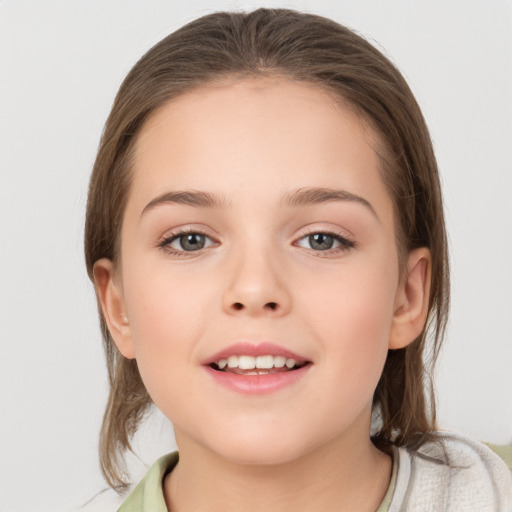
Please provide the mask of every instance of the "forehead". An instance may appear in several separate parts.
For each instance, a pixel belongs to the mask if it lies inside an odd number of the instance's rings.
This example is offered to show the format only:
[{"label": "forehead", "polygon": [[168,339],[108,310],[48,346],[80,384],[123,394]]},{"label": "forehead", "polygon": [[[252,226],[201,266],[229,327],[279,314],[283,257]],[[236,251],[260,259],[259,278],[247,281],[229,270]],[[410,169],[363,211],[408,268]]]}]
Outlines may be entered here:
[{"label": "forehead", "polygon": [[380,145],[380,138],[371,127],[364,114],[338,94],[324,87],[273,75],[264,77],[240,78],[229,78],[213,81],[181,94],[165,103],[150,115],[137,138],[136,149],[139,154],[159,130],[164,129],[170,133],[183,132],[178,125],[174,125],[175,130],[170,131],[173,122],[189,122],[196,123],[195,130],[223,125],[227,122],[234,128],[246,128],[258,119],[265,124],[271,124],[276,127],[283,126],[290,132],[290,121],[306,122],[313,128],[321,125],[324,129],[319,135],[325,136],[324,132],[330,128],[339,129],[340,116],[349,119],[352,129],[357,127],[358,135],[362,135],[372,146]]},{"label": "forehead", "polygon": [[149,201],[154,196],[170,189],[199,189],[227,195],[257,194],[259,190],[267,195],[269,189],[284,193],[292,187],[340,187],[358,195],[372,194],[371,189],[378,189],[382,193],[382,182],[380,174],[380,160],[375,149],[379,144],[378,138],[355,110],[320,87],[276,77],[235,79],[209,84],[186,93],[168,102],[151,116],[142,129],[135,146],[133,187]]}]

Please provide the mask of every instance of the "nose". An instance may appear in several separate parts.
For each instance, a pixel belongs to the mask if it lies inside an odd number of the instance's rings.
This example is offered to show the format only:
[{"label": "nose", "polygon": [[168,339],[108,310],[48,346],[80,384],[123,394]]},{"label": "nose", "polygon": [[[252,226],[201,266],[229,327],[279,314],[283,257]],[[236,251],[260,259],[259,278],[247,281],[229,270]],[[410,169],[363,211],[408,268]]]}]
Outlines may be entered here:
[{"label": "nose", "polygon": [[271,254],[267,254],[260,248],[253,250],[248,250],[237,256],[236,261],[230,262],[225,289],[223,295],[223,308],[230,315],[269,316],[279,317],[287,314],[291,306],[291,299],[288,287],[284,284],[285,280],[277,258]]}]

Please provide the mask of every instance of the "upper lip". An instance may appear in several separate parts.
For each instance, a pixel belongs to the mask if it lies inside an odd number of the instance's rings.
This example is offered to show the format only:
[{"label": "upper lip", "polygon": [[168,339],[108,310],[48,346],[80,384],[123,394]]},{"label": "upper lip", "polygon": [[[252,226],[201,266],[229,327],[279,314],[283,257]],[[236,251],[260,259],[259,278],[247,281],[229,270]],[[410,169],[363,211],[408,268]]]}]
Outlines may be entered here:
[{"label": "upper lip", "polygon": [[203,363],[205,365],[210,365],[219,361],[222,359],[227,359],[229,356],[238,355],[236,356],[247,355],[255,357],[269,355],[278,356],[282,356],[288,359],[293,359],[298,363],[306,362],[308,359],[279,345],[268,342],[255,343],[242,342],[238,342],[227,347],[207,358]]}]

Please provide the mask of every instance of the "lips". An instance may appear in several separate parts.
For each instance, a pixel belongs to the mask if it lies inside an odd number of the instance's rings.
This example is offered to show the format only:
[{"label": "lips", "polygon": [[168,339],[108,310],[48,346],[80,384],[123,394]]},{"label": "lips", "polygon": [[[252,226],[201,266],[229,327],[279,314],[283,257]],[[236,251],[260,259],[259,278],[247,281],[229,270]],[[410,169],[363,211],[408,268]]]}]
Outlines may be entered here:
[{"label": "lips", "polygon": [[255,394],[270,393],[295,382],[306,373],[312,363],[304,357],[280,346],[270,343],[261,343],[257,345],[246,343],[237,343],[226,348],[207,359],[202,363],[208,372],[216,381],[232,390],[244,393]]},{"label": "lips", "polygon": [[255,345],[248,343],[239,343],[232,345],[213,355],[203,363],[219,371],[224,371],[238,373],[242,371],[259,370],[272,370],[272,374],[278,371],[286,371],[302,367],[309,362],[306,358],[280,346],[272,343],[265,342]]}]

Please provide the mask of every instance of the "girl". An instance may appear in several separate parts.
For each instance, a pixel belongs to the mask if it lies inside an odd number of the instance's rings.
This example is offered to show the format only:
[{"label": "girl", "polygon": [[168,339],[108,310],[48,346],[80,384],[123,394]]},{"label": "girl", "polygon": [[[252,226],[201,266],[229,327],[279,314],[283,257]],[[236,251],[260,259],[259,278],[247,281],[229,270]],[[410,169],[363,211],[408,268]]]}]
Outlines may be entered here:
[{"label": "girl", "polygon": [[[487,448],[461,435],[437,432],[430,374],[442,341],[448,306],[448,260],[441,193],[435,159],[424,119],[404,79],[389,61],[362,38],[328,19],[286,10],[259,10],[248,14],[218,13],[196,20],[161,41],[138,62],[122,84],[104,131],[90,185],[85,234],[86,264],[98,296],[111,387],[101,435],[101,465],[108,483],[122,493],[121,511],[293,510],[297,511],[512,510],[512,478],[504,462]],[[159,459],[136,489],[128,489],[122,455],[152,402],[173,422],[179,452]]]}]

